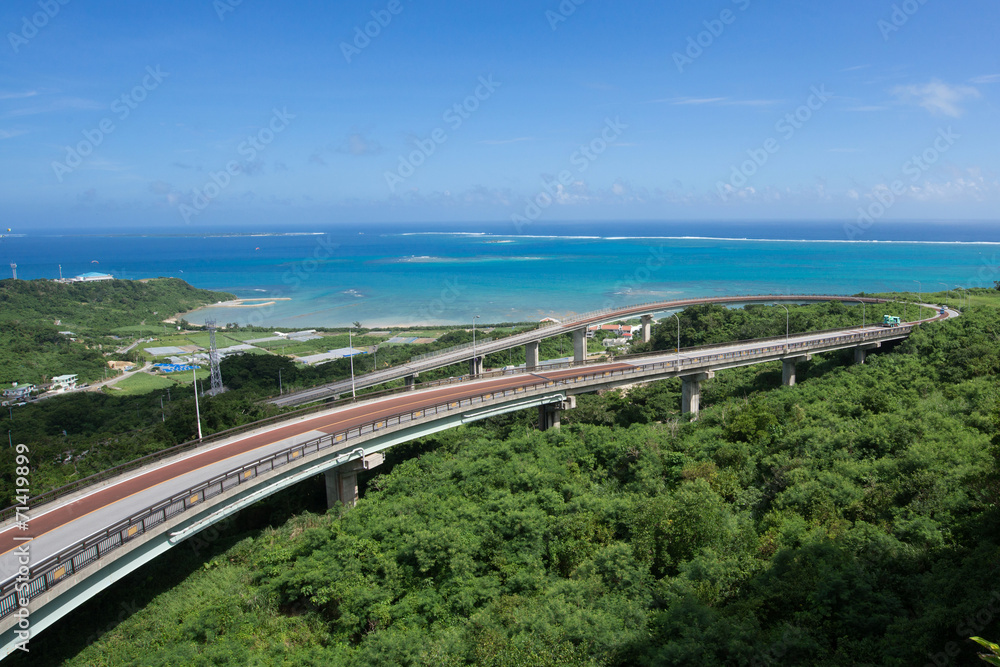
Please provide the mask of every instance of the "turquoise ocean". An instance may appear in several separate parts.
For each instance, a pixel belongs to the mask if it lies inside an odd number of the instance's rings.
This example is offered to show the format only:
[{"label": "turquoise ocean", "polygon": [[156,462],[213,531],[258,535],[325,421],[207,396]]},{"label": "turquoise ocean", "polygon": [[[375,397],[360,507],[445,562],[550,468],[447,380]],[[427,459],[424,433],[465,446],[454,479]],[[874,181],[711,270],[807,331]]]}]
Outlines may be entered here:
[{"label": "turquoise ocean", "polygon": [[509,223],[365,225],[309,229],[241,230],[226,229],[100,230],[16,230],[0,239],[0,267],[15,262],[20,279],[54,278],[96,271],[127,279],[177,276],[196,286],[274,302],[254,308],[207,308],[186,317],[197,324],[209,319],[295,329],[342,326],[358,320],[364,327],[469,322],[478,314],[480,323],[558,318],[603,308],[663,299],[742,294],[815,293],[840,294],[887,291],[939,291],[961,287],[991,287],[1000,277],[1000,223],[879,223],[860,233],[840,223],[714,223],[590,222],[537,224],[518,231]]}]

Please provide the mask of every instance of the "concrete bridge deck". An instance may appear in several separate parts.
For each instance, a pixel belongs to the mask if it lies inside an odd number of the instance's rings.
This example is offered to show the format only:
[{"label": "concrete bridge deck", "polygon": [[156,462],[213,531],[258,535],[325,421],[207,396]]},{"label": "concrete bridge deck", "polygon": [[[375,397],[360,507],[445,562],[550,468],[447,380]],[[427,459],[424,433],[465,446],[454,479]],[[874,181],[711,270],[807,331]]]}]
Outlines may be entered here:
[{"label": "concrete bridge deck", "polygon": [[[718,370],[781,359],[785,384],[794,384],[794,362],[810,355],[844,348],[867,349],[908,336],[917,323],[908,323],[896,328],[869,327],[807,334],[631,358],[612,363],[504,374],[375,398],[304,415],[291,415],[287,421],[214,442],[74,493],[55,502],[29,509],[29,530],[23,531],[11,520],[0,526],[0,657],[15,649],[21,607],[29,611],[32,636],[107,586],[183,540],[257,500],[321,472],[328,473],[328,483],[347,504],[354,501],[338,470],[345,471],[347,480],[359,468],[379,463],[378,453],[396,444],[494,415],[529,408],[541,408],[546,425],[558,424],[558,408],[571,406],[574,394],[671,377],[684,379],[684,411],[697,415],[700,384]],[[19,553],[27,545],[31,557],[19,581]],[[958,315],[953,310],[935,320]]]}]

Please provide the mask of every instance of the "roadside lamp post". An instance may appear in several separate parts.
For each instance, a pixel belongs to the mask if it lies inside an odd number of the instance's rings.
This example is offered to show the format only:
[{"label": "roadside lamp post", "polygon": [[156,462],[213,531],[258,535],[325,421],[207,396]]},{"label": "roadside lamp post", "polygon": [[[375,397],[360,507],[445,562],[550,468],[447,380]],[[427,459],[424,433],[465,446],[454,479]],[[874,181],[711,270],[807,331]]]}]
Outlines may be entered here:
[{"label": "roadside lamp post", "polygon": [[353,325],[349,330],[349,355],[351,375],[352,393],[352,399],[356,399],[356,385],[355,380],[353,359],[354,355],[353,350],[353,340],[352,336],[353,330]]},{"label": "roadside lamp post", "polygon": [[947,297],[950,290],[947,284],[942,282],[937,283],[941,285],[945,288],[944,290],[943,299]]},{"label": "roadside lamp post", "polygon": [[863,320],[862,329],[864,329],[866,325],[866,318],[865,311],[866,313],[865,306],[865,302],[860,299],[856,298],[852,299],[855,300],[859,302],[863,307]]},{"label": "roadside lamp post", "polygon": [[195,392],[196,415],[198,438],[200,441],[203,438],[200,420],[200,411],[198,397],[198,391],[196,373],[196,369],[192,368],[193,384]]},{"label": "roadside lamp post", "polygon": [[472,374],[474,378],[478,376],[478,363],[476,349],[476,320],[480,318],[480,315],[475,315],[472,320],[473,338],[473,366],[472,368],[473,372]]},{"label": "roadside lamp post", "polygon": [[961,302],[963,305],[959,307],[963,310],[967,309],[968,305],[968,293],[966,289],[960,286],[955,285],[955,289],[960,291],[961,298]]},{"label": "roadside lamp post", "polygon": [[922,295],[922,285],[921,281],[917,280],[912,280],[918,284],[918,294],[917,311],[917,315],[916,320],[920,320],[921,315],[920,313],[921,309]]},{"label": "roadside lamp post", "polygon": [[675,313],[670,313],[677,321],[677,342],[676,353],[678,357],[678,364],[679,362],[679,355],[680,333],[680,320],[679,316]]},{"label": "roadside lamp post", "polygon": [[282,373],[281,369],[279,367],[279,396],[283,394],[282,387],[282,377],[281,373]]},{"label": "roadside lamp post", "polygon": [[787,355],[789,344],[789,309],[782,304],[777,304],[786,310],[786,335],[785,352]]}]

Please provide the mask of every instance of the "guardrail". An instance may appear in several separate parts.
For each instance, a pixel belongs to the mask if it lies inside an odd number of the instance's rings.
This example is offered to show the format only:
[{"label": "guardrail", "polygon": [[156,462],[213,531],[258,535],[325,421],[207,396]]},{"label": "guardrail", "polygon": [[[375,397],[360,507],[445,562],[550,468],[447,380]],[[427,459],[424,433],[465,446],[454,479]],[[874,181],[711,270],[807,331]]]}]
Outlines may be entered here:
[{"label": "guardrail", "polygon": [[470,342],[415,356],[411,358],[410,363],[418,361],[470,349],[481,346],[494,341],[493,338],[479,339],[475,343]]},{"label": "guardrail", "polygon": [[[33,599],[104,556],[170,519],[262,474],[319,452],[370,435],[453,411],[511,396],[523,396],[556,387],[605,382],[616,377],[636,379],[696,369],[722,361],[766,357],[798,350],[813,349],[843,343],[862,343],[911,333],[916,324],[909,324],[894,328],[847,334],[811,341],[789,343],[768,341],[776,344],[742,350],[675,359],[649,364],[589,372],[582,368],[580,375],[555,380],[542,378],[511,388],[486,392],[416,410],[403,411],[384,418],[297,444],[207,480],[146,508],[62,550],[57,554],[31,566],[26,576],[8,580],[0,586],[0,619],[19,607],[19,598]],[[358,449],[347,447],[337,458],[357,453]]]},{"label": "guardrail", "polygon": [[[571,331],[578,325],[590,324],[612,314],[617,318],[631,317],[648,310],[660,311],[712,303],[765,303],[777,301],[824,301],[861,302],[869,304],[887,303],[891,300],[874,297],[853,297],[829,295],[740,295],[733,297],[710,297],[686,299],[671,301],[654,301],[620,307],[607,308],[590,312],[567,319],[558,324],[546,323],[538,328],[494,340],[477,342],[476,347],[482,346],[484,355]],[[355,384],[361,383],[365,386],[371,386],[421,371],[409,368],[409,364],[458,354],[472,348],[471,342],[414,357],[404,365],[355,377]],[[319,387],[302,390],[303,395],[309,396],[326,392],[341,393],[351,386],[348,380],[341,380]],[[451,363],[459,363],[464,359],[460,358]]]},{"label": "guardrail", "polygon": [[[401,387],[363,394],[356,398],[346,398],[285,413],[215,433],[198,440],[191,440],[75,481],[63,486],[40,494],[29,499],[30,506],[35,507],[58,500],[80,489],[95,485],[122,474],[208,444],[213,444],[236,435],[301,416],[336,407],[350,405],[359,401],[381,398],[411,391],[411,388]],[[513,374],[509,371],[492,371],[473,376],[462,376],[421,383],[421,389],[452,385],[473,380],[490,379]],[[756,339],[685,348],[681,348],[680,352],[684,353],[756,342],[785,340],[781,335],[773,338]],[[533,371],[556,370],[606,363],[600,360],[586,360],[582,362],[568,362],[540,365]],[[636,360],[651,356],[662,356],[664,351],[633,355],[609,356],[609,360]],[[0,523],[10,520],[16,513],[16,505],[0,510]],[[806,332],[795,335],[811,335],[843,330],[842,329]],[[303,391],[324,391],[328,386]],[[868,298],[873,302],[884,302],[884,299]],[[537,330],[516,335],[534,334]],[[380,376],[388,371],[379,371]]]}]

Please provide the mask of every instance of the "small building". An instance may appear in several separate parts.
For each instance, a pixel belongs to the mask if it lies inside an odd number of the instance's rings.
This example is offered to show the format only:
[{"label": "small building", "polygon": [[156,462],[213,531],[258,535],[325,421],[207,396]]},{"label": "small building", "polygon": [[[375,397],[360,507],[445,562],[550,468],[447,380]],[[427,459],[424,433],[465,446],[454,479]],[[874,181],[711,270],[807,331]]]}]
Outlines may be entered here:
[{"label": "small building", "polygon": [[62,392],[74,390],[77,384],[77,374],[69,374],[67,375],[63,375],[52,378],[52,382],[50,387],[50,391],[55,392]]},{"label": "small building", "polygon": [[109,368],[116,371],[126,371],[130,370],[135,367],[135,363],[130,361],[109,361],[108,364]]},{"label": "small building", "polygon": [[5,399],[15,399],[22,400],[27,397],[38,388],[34,384],[20,385],[14,383],[11,388],[5,389],[2,394]]},{"label": "small building", "polygon": [[89,272],[79,275],[72,279],[75,282],[90,282],[110,280],[114,280],[114,276],[110,274],[94,272]]}]

